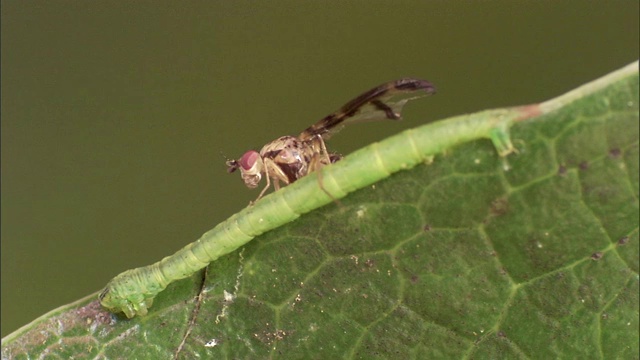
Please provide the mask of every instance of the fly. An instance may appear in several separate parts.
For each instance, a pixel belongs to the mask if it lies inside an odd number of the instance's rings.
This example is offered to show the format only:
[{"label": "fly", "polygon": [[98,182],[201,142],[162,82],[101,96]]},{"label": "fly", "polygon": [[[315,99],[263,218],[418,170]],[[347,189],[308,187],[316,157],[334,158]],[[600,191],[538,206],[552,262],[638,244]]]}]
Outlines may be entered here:
[{"label": "fly", "polygon": [[256,188],[264,175],[267,184],[260,193],[256,201],[260,199],[269,188],[272,180],[277,191],[280,187],[280,182],[286,185],[290,184],[304,176],[319,169],[323,166],[333,163],[341,159],[341,155],[327,150],[325,142],[331,135],[339,130],[346,122],[385,120],[383,119],[400,120],[403,106],[410,100],[429,95],[435,93],[435,87],[428,81],[410,78],[406,78],[383,84],[364,93],[347,103],[337,111],[325,117],[296,136],[283,136],[264,145],[260,151],[250,150],[244,153],[239,160],[227,160],[226,164],[228,172],[232,173],[239,169],[245,185],[250,188]]}]

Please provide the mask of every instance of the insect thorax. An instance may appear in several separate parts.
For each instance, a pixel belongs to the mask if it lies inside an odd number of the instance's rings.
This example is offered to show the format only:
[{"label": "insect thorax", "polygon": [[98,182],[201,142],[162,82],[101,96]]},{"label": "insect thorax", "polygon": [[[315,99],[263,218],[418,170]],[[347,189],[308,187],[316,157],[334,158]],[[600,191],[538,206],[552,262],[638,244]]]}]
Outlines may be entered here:
[{"label": "insect thorax", "polygon": [[[278,167],[280,173],[286,177],[286,181],[281,177],[277,177],[287,184],[295,181],[308,173],[311,160],[314,156],[315,151],[312,145],[293,136],[283,136],[267,144],[261,149],[260,153],[266,163],[271,162],[273,165]],[[275,172],[271,171],[269,175],[275,175]]]}]

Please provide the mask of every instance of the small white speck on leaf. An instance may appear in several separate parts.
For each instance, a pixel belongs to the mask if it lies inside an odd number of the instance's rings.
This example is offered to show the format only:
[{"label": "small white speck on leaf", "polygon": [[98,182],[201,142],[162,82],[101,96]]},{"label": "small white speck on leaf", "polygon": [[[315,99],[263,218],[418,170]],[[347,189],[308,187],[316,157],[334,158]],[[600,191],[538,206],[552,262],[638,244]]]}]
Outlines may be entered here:
[{"label": "small white speck on leaf", "polygon": [[362,218],[366,215],[367,209],[366,207],[361,205],[356,212],[356,214],[358,218]]},{"label": "small white speck on leaf", "polygon": [[208,341],[207,341],[204,346],[207,347],[214,347],[218,345],[219,343],[217,339],[212,339]]}]

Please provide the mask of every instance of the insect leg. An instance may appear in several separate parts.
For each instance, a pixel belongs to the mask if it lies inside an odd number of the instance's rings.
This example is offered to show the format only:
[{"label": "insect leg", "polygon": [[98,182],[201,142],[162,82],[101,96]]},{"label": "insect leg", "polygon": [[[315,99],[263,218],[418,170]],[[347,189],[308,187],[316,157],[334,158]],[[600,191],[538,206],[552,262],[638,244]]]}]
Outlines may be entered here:
[{"label": "insect leg", "polygon": [[317,173],[318,183],[321,190],[335,203],[339,206],[342,207],[342,203],[329,192],[326,190],[323,184],[323,179],[321,170],[316,172]]},{"label": "insect leg", "polygon": [[341,155],[334,153],[329,153],[326,147],[326,145],[323,139],[320,135],[316,135],[310,140],[312,148],[314,149],[314,153],[309,163],[309,172],[316,172],[317,174],[319,185],[323,192],[329,196],[332,200],[334,202],[341,206],[340,201],[327,191],[323,185],[322,173],[319,171],[323,166],[331,164],[340,160],[341,159]]},{"label": "insect leg", "polygon": [[270,175],[268,169],[268,167],[265,167],[266,186],[263,189],[260,193],[258,197],[252,203],[252,204],[256,202],[261,199],[264,194],[268,189],[270,186],[271,181],[270,180]]},{"label": "insect leg", "polygon": [[327,149],[324,141],[322,137],[316,134],[310,141],[311,148],[313,149],[313,156],[309,164],[309,173],[317,170],[323,166],[338,161],[341,157],[339,154],[329,153]]},{"label": "insect leg", "polygon": [[[309,165],[309,169],[317,174],[318,183],[321,190],[334,202],[338,205],[342,206],[341,202],[329,192],[326,189],[323,184],[323,179],[321,170],[319,171],[323,166],[328,165],[334,161],[331,161],[327,153],[323,156],[317,153],[311,160]],[[326,161],[330,161],[328,164]]]},{"label": "insect leg", "polygon": [[263,171],[266,178],[267,185],[263,189],[256,200],[254,202],[260,200],[269,188],[271,184],[271,181],[273,178],[275,191],[280,190],[280,181],[282,181],[286,184],[288,184],[287,177],[282,171],[280,167],[271,159],[265,157]]}]

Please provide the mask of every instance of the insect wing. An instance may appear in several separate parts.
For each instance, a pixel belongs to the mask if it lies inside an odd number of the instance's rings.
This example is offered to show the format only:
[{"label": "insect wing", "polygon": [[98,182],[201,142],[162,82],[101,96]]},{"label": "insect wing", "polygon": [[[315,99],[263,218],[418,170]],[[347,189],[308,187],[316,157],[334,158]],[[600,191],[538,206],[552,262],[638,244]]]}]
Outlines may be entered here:
[{"label": "insect wing", "polygon": [[424,80],[406,78],[383,84],[366,92],[344,105],[336,112],[327,116],[301,133],[300,139],[304,140],[319,135],[326,139],[339,130],[347,123],[366,121],[373,121],[389,119],[394,120],[401,120],[401,110],[408,101],[435,93],[435,87],[430,83]]}]

